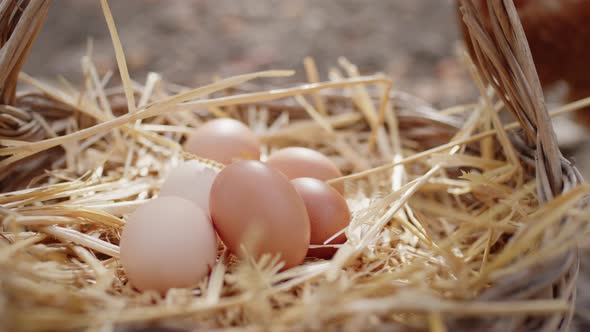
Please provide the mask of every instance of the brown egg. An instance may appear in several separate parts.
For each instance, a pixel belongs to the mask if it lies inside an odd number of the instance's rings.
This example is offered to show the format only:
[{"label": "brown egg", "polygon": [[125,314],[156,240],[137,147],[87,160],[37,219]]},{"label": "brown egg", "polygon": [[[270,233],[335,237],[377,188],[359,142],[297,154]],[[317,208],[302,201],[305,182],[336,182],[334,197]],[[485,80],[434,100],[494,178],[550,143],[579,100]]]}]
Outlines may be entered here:
[{"label": "brown egg", "polygon": [[[271,167],[276,169],[286,175],[289,179],[293,179],[303,177],[309,177],[319,179],[324,181],[342,176],[341,172],[331,160],[324,155],[316,151],[307,148],[299,147],[290,147],[278,151],[272,154],[268,159],[266,163]],[[340,193],[344,193],[344,188],[343,183],[337,183],[333,185]]]},{"label": "brown egg", "polygon": [[310,226],[304,202],[285,176],[262,163],[257,161],[238,161],[224,168],[217,176],[212,187],[210,201],[210,211],[213,222],[221,239],[234,254],[242,254],[242,246],[250,249],[253,256],[259,258],[263,253],[280,254],[285,264],[284,268],[296,266],[304,260],[310,242]]},{"label": "brown egg", "polygon": [[139,290],[155,290],[164,294],[168,289],[194,286],[201,279],[206,276],[216,260],[217,250],[217,242],[215,232],[209,218],[194,203],[182,198],[169,196],[157,198],[142,205],[129,217],[121,235],[120,246],[121,263],[130,283]]},{"label": "brown egg", "polygon": [[201,157],[214,160],[227,165],[236,160],[243,159],[254,159],[258,160],[260,156],[260,150],[258,138],[249,128],[239,121],[226,118],[210,121],[195,129],[186,142],[184,146],[186,151]]},{"label": "brown egg", "polygon": [[[350,221],[350,214],[348,206],[343,196],[336,190],[322,181],[312,178],[298,178],[291,181],[296,190],[302,198],[305,204],[309,218],[311,227],[310,245],[321,245],[335,234],[347,227]],[[331,258],[336,251],[336,248],[327,247],[323,248],[310,248],[307,255],[312,257],[325,258]],[[342,233],[328,243],[331,244],[343,244],[346,240],[346,235]]]}]

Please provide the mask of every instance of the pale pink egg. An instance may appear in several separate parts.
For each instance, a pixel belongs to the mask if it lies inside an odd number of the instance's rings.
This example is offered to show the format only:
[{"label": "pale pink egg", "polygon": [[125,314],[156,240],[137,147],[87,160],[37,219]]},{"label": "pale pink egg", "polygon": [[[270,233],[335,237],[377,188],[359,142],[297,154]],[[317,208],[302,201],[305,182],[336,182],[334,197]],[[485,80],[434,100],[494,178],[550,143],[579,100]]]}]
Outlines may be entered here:
[{"label": "pale pink egg", "polygon": [[236,160],[245,159],[253,159],[258,160],[260,156],[260,145],[257,137],[249,128],[239,121],[227,118],[210,120],[194,130],[184,145],[184,149],[188,152],[204,158],[214,160],[223,164],[229,164]]},{"label": "pale pink egg", "polygon": [[175,196],[187,199],[193,202],[209,217],[209,200],[211,187],[216,176],[219,172],[219,170],[195,160],[189,160],[176,167],[171,169],[160,189],[160,196]]},{"label": "pale pink egg", "polygon": [[193,203],[185,199],[177,197],[160,197],[146,203],[138,208],[128,219],[121,236],[120,245],[120,257],[123,268],[131,284],[139,290],[155,290],[164,294],[170,288],[190,287],[196,285],[202,278],[206,277],[216,260],[217,246],[215,231],[208,217]]},{"label": "pale pink egg", "polygon": [[[330,159],[324,155],[314,150],[301,147],[289,147],[278,151],[272,154],[268,159],[266,163],[271,167],[276,169],[286,175],[289,179],[293,179],[303,177],[309,177],[319,179],[324,181],[336,178],[341,177],[342,173]],[[340,193],[344,193],[344,187],[342,183],[336,183],[333,185]]]},{"label": "pale pink egg", "polygon": [[[312,178],[298,178],[290,181],[294,187],[304,201],[309,218],[311,227],[310,245],[323,245],[325,241],[340,232],[348,226],[350,222],[350,212],[346,201],[342,195],[336,190],[322,181]],[[336,251],[336,248],[330,247],[322,248],[310,248],[307,255],[320,258],[331,258]],[[327,244],[341,244],[346,241],[346,237],[343,232],[332,240]]]},{"label": "pale pink egg", "polygon": [[285,264],[285,268],[296,266],[304,260],[309,245],[310,235],[310,226],[304,202],[285,176],[262,163],[257,161],[238,161],[224,168],[215,179],[211,192],[210,205],[211,217],[221,239],[234,254],[242,255],[242,247],[251,249],[250,254],[257,258],[266,253],[280,255]]}]

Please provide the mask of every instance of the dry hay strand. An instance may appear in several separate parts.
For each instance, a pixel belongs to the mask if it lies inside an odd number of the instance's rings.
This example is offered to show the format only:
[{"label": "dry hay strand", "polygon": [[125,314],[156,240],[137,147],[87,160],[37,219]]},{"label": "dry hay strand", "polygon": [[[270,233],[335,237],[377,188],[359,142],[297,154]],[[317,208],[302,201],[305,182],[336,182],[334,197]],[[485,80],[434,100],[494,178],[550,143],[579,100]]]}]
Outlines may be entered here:
[{"label": "dry hay strand", "polygon": [[[18,77],[27,90],[17,95],[14,107],[37,114],[45,139],[29,142],[15,137],[0,137],[0,168],[4,174],[0,199],[0,325],[3,329],[27,331],[77,329],[109,331],[119,327],[160,326],[196,329],[278,330],[453,330],[566,330],[572,313],[577,269],[576,242],[590,233],[590,212],[584,203],[590,188],[581,183],[574,168],[556,152],[547,124],[549,117],[590,105],[590,97],[547,113],[533,77],[518,23],[511,1],[490,1],[498,25],[493,32],[482,29],[476,8],[464,1],[465,20],[473,36],[475,66],[466,59],[482,92],[481,102],[438,111],[419,99],[392,89],[392,82],[385,75],[360,76],[355,66],[341,58],[329,81],[321,81],[312,58],[304,62],[310,83],[263,91],[247,83],[254,79],[288,76],[290,71],[270,71],[230,77],[195,89],[179,88],[152,72],[143,84],[132,80],[126,69],[124,54],[107,4],[101,2],[113,39],[123,86],[109,85],[110,74],[100,77],[89,53],[82,61],[85,85],[75,89],[68,83],[49,85],[24,74]],[[138,206],[158,195],[159,188],[169,169],[185,159],[195,159],[214,168],[221,165],[183,152],[180,145],[192,128],[219,116],[243,120],[264,142],[262,160],[279,147],[294,145],[311,147],[329,156],[347,175],[331,182],[344,181],[353,219],[344,231],[348,238],[331,261],[309,259],[300,266],[281,272],[278,257],[237,260],[220,243],[218,260],[209,277],[188,289],[171,289],[164,297],[152,292],[139,293],[130,286],[119,263],[118,241],[127,216]],[[508,108],[521,122],[502,124],[497,113]],[[50,152],[51,162],[48,168],[29,158]],[[499,27],[511,37],[504,48]],[[518,139],[518,130],[529,134],[529,140]],[[486,91],[485,83],[496,87]]]}]

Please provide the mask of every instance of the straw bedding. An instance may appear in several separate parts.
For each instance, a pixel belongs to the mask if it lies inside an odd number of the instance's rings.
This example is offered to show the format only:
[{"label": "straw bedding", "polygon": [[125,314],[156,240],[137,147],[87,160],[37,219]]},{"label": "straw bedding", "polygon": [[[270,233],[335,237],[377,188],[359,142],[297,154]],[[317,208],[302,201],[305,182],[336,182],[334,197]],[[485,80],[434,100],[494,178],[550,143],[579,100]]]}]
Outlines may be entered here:
[{"label": "straw bedding", "polygon": [[[559,153],[550,126],[550,117],[590,104],[587,99],[547,113],[529,53],[511,1],[489,1],[497,25],[486,29],[478,19],[478,10],[467,1],[462,1],[465,21],[472,35],[471,57],[464,56],[483,95],[477,103],[438,111],[413,96],[394,90],[394,84],[384,75],[360,76],[355,66],[343,58],[330,72],[329,81],[319,82],[312,58],[305,61],[310,83],[265,91],[249,81],[274,78],[266,83],[278,84],[290,71],[270,71],[226,78],[196,89],[175,86],[153,72],[143,83],[132,81],[126,69],[123,51],[107,4],[102,3],[115,48],[123,85],[110,84],[110,75],[100,76],[93,65],[91,51],[82,61],[84,84],[77,88],[66,82],[48,85],[21,72],[19,94],[6,92],[0,120],[1,189],[0,202],[0,326],[5,330],[48,330],[81,329],[106,331],[121,328],[158,325],[191,329],[280,330],[430,330],[434,331],[487,330],[566,330],[572,315],[578,259],[575,242],[589,234],[589,212],[585,203],[590,188],[583,184],[575,168]],[[234,117],[247,123],[264,142],[263,157],[282,146],[308,146],[330,156],[344,173],[345,193],[354,218],[345,231],[348,239],[331,261],[309,259],[302,265],[282,272],[277,257],[238,260],[219,245],[219,258],[210,276],[191,289],[173,289],[164,297],[152,292],[139,293],[130,286],[119,263],[118,241],[127,214],[156,195],[169,169],[183,160],[196,159],[215,168],[221,165],[182,152],[181,144],[191,128],[216,117]],[[46,1],[31,1],[23,15],[41,13],[46,9]],[[497,113],[511,110],[518,122],[502,124]],[[18,72],[19,65],[7,60],[1,64]],[[31,36],[16,29],[15,35],[30,41]],[[15,83],[5,77],[3,88]],[[29,28],[42,24],[42,18]]]}]

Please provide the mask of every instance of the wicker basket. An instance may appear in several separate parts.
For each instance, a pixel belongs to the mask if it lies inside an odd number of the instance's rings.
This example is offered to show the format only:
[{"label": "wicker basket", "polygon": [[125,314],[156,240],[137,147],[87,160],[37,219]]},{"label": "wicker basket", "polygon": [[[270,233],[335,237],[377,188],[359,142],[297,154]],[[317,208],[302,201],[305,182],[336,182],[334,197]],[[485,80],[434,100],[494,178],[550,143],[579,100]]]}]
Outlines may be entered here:
[{"label": "wicker basket", "polygon": [[[482,11],[469,1],[461,0],[462,12],[471,42],[469,49],[479,71],[487,84],[491,85],[520,123],[523,129],[519,136],[515,135],[511,137],[511,141],[521,155],[522,160],[534,167],[537,184],[538,196],[541,202],[546,202],[584,181],[575,167],[561,154],[544,101],[543,93],[523,29],[512,1],[489,1],[488,8],[490,24],[485,24]],[[570,302],[575,301],[575,286],[579,265],[578,249],[573,248],[565,254],[528,270],[519,272],[507,277],[481,296],[483,300],[506,298],[517,300],[528,298],[562,298]],[[565,315],[557,315],[540,320],[515,319],[488,323],[490,329],[560,331],[568,330],[573,311]],[[567,223],[567,217],[561,223]],[[553,230],[547,229],[548,235]]]},{"label": "wicker basket", "polygon": [[[347,186],[348,198],[356,202],[358,194],[378,188],[383,194],[366,196],[376,202],[386,202],[372,215],[376,221],[356,240],[351,229],[349,244],[343,246],[330,266],[313,260],[272,286],[268,302],[263,292],[238,298],[240,281],[223,275],[229,267],[241,276],[252,276],[220,247],[220,265],[213,270],[210,280],[222,280],[217,286],[212,281],[197,288],[201,296],[184,292],[168,294],[164,301],[132,291],[117,263],[118,233],[123,223],[120,217],[147,197],[139,195],[117,200],[105,210],[74,198],[73,191],[110,182],[117,193],[120,178],[146,176],[129,170],[129,160],[119,178],[107,174],[107,161],[101,168],[85,163],[69,150],[66,144],[88,138],[86,146],[97,143],[88,137],[109,132],[118,139],[150,140],[150,144],[133,143],[129,149],[145,149],[146,144],[168,158],[200,158],[179,154],[175,148],[184,131],[171,134],[173,144],[151,132],[134,136],[142,119],[164,116],[162,110],[140,100],[138,112],[128,112],[129,90],[115,87],[97,98],[110,113],[98,120],[80,111],[58,92],[23,74],[20,79],[35,89],[16,94],[17,75],[46,15],[50,1],[34,0],[26,1],[3,1],[0,5],[1,46],[0,61],[0,141],[4,147],[0,151],[0,215],[4,241],[0,249],[0,326],[7,330],[108,329],[115,324],[164,324],[207,329],[231,327],[240,330],[352,330],[512,331],[567,331],[572,319],[579,259],[572,237],[572,225],[581,231],[588,223],[562,211],[558,223],[549,223],[540,234],[540,245],[555,246],[555,238],[561,238],[566,245],[546,260],[491,278],[474,294],[457,283],[434,295],[409,279],[382,260],[383,243],[364,244],[366,233],[382,234],[387,227],[394,229],[420,228],[420,208],[406,202],[437,172],[443,170],[456,180],[464,169],[437,163],[427,171],[423,162],[412,169],[422,175],[411,181],[400,178],[380,177],[381,172],[409,164],[433,153],[483,152],[484,147],[472,142],[487,138],[493,147],[514,147],[493,153],[518,163],[523,174],[518,175],[514,189],[521,189],[525,180],[535,178],[539,212],[545,204],[563,204],[580,210],[586,202],[580,174],[559,151],[530,52],[512,0],[488,0],[488,18],[470,0],[461,1],[475,78],[484,96],[483,107],[489,108],[489,128],[465,134],[462,122],[478,120],[439,112],[414,97],[398,92],[371,90],[345,90],[372,83],[392,84],[382,76],[358,77],[322,84],[312,84],[268,92],[261,97],[248,84],[222,90],[222,94],[205,106],[212,112],[230,113],[254,126],[285,116],[295,122],[287,131],[262,131],[262,140],[274,146],[297,144],[339,150],[335,159],[349,175],[342,180],[368,179]],[[386,146],[401,151],[402,144],[418,152],[392,162],[373,157],[384,132],[379,129],[385,121],[391,138],[397,130],[401,139]],[[505,131],[494,111],[494,94],[514,114],[521,129],[517,133]],[[487,256],[510,244],[512,237],[525,238],[535,225],[527,224],[489,245]],[[355,133],[361,143],[335,146],[329,133],[336,128]],[[472,202],[502,204],[502,197],[486,198],[495,188],[486,187],[470,196]],[[299,95],[309,94],[334,111],[334,115],[318,114]],[[384,102],[372,113],[349,114],[341,110],[362,109],[370,102]],[[391,226],[391,219],[401,210],[410,226]],[[152,74],[144,87],[130,94],[139,97],[160,78]],[[155,132],[167,126],[156,120],[148,123]],[[145,192],[149,197],[158,185],[150,181]],[[323,300],[305,302],[306,291]],[[263,264],[259,274],[278,272]],[[52,133],[69,137],[67,143],[51,137]],[[383,189],[390,185],[400,190],[397,196]],[[167,121],[187,122],[186,118],[167,116]],[[357,269],[367,275],[347,279]],[[92,65],[87,65],[87,76],[95,79]],[[281,98],[298,95],[299,104]],[[389,117],[386,109],[395,105],[395,116]],[[277,291],[291,282],[295,290]],[[77,131],[63,124],[74,120]],[[264,296],[264,306],[251,297]],[[192,99],[185,96],[168,107]],[[352,77],[355,68],[344,62]],[[161,89],[174,94],[176,86]],[[504,265],[519,263],[519,256]],[[431,183],[431,191],[437,191],[437,184]],[[178,108],[195,106],[189,102]],[[60,169],[63,164],[77,167]],[[496,94],[484,88],[491,85]],[[204,294],[210,301],[200,301]]]}]

